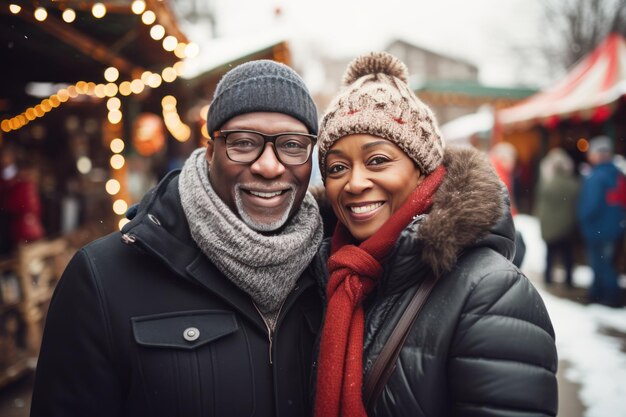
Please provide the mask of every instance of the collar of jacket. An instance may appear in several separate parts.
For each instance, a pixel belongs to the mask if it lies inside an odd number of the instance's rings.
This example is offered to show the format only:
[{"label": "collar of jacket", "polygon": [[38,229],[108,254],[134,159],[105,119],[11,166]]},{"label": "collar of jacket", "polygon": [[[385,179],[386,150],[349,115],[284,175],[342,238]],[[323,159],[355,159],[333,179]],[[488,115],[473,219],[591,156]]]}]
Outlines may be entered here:
[{"label": "collar of jacket", "polygon": [[[475,247],[489,247],[511,260],[515,250],[515,230],[510,210],[508,194],[485,155],[472,148],[448,148],[445,153],[443,162],[447,170],[446,177],[434,196],[433,205],[428,214],[415,218],[402,232],[385,262],[385,274],[377,292],[386,294],[399,292],[414,284],[426,273],[444,274],[453,268],[462,252]],[[330,247],[330,241],[325,241],[320,250],[321,258],[325,263]]]},{"label": "collar of jacket", "polygon": [[[263,331],[266,331],[266,326],[254,306],[250,297],[222,274],[204,254],[192,239],[180,200],[178,189],[178,178],[180,170],[169,173],[157,186],[147,193],[139,204],[130,211],[129,217],[131,221],[125,225],[121,231],[123,241],[133,244],[165,265],[179,277],[190,281],[210,291],[231,305]],[[280,324],[280,319],[289,310],[300,295],[315,282],[308,267],[298,281],[296,286],[286,299],[277,322],[277,329]]]}]

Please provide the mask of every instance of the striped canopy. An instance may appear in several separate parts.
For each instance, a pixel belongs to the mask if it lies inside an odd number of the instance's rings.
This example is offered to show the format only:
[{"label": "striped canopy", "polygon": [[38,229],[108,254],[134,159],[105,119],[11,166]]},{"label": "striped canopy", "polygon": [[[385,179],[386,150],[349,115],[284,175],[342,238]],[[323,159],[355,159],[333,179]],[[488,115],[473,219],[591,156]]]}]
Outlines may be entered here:
[{"label": "striped canopy", "polygon": [[590,54],[573,67],[571,71],[555,85],[542,91],[515,105],[497,112],[497,123],[506,131],[526,129],[534,125],[540,124],[550,127],[554,127],[562,120],[568,120],[602,122],[611,115],[621,97],[626,96],[626,39],[618,34],[611,34]]}]

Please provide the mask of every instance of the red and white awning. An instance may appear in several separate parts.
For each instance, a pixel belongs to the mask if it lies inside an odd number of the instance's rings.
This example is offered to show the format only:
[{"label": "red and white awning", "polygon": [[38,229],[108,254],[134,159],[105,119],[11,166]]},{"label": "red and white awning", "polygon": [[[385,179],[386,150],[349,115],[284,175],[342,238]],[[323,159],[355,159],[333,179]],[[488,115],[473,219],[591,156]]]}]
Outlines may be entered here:
[{"label": "red and white awning", "polygon": [[581,61],[559,82],[555,85],[530,97],[514,106],[497,112],[497,123],[506,130],[524,129],[537,124],[541,124],[551,127],[556,125],[560,120],[569,119],[601,122],[607,119],[612,113],[616,103],[621,97],[626,95],[626,39],[618,34],[611,34],[589,55]]}]

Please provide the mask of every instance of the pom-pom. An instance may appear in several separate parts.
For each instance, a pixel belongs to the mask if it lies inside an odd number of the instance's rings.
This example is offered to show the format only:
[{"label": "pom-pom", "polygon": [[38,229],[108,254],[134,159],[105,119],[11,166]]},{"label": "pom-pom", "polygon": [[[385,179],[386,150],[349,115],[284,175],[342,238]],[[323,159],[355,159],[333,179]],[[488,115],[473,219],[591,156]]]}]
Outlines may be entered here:
[{"label": "pom-pom", "polygon": [[360,78],[366,75],[372,74],[381,73],[396,77],[406,83],[408,82],[408,69],[404,63],[394,56],[385,52],[373,52],[357,57],[349,65],[343,77],[343,84],[348,85]]}]

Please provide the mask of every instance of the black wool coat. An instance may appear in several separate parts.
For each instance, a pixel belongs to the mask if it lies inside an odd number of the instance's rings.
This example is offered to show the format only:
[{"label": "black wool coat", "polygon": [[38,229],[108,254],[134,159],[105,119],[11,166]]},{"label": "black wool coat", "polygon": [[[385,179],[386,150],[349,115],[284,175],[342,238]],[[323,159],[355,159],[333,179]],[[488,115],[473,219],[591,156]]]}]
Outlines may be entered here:
[{"label": "black wool coat", "polygon": [[281,309],[275,333],[271,335],[249,297],[224,276],[202,253],[191,238],[178,194],[178,173],[172,173],[144,198],[134,219],[119,233],[113,233],[84,247],[72,259],[56,288],[49,310],[37,370],[31,409],[31,417],[142,417],[306,416],[311,413],[310,395],[312,351],[321,320],[321,298],[310,269],[305,271]]},{"label": "black wool coat", "polygon": [[[364,304],[366,314],[363,358],[364,380],[404,310],[427,274],[439,273],[440,278],[410,331],[393,373],[377,402],[370,417],[441,417],[445,416],[472,417],[520,417],[555,416],[557,412],[557,357],[554,331],[542,299],[528,279],[510,261],[514,254],[514,228],[503,187],[485,158],[476,151],[449,149],[444,157],[447,173],[433,200],[433,205],[428,215],[418,217],[403,231],[385,262],[383,279]],[[330,243],[327,239],[320,249],[322,261],[328,257]],[[319,276],[323,277],[323,265],[317,265]]]}]

